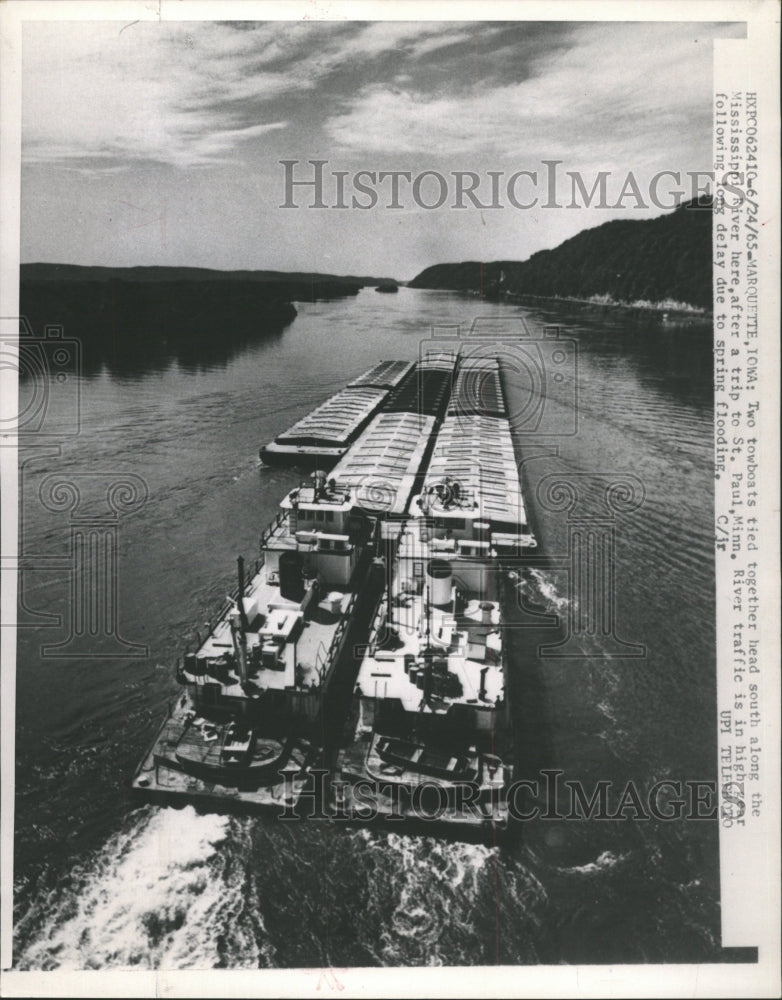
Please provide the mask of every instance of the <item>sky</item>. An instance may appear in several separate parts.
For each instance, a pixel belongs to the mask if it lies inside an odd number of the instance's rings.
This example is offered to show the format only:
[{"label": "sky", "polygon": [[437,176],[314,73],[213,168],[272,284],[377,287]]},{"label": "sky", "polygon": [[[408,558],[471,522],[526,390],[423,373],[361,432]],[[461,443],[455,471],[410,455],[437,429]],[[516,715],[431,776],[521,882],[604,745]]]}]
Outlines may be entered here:
[{"label": "sky", "polygon": [[[713,38],[744,36],[744,25],[668,23],[330,21],[124,22],[116,21],[25,23],[22,60],[22,260],[120,266],[160,264],[236,269],[303,270],[411,278],[426,266],[443,261],[521,259],[612,218],[650,218],[695,192],[687,171],[710,171]],[[569,173],[579,173],[589,193],[601,170],[608,172],[603,207],[586,206]],[[312,185],[286,188],[286,178],[313,181],[316,169],[308,161],[323,160],[320,208]],[[664,169],[680,173],[681,183],[665,175],[652,201],[650,179]]]}]

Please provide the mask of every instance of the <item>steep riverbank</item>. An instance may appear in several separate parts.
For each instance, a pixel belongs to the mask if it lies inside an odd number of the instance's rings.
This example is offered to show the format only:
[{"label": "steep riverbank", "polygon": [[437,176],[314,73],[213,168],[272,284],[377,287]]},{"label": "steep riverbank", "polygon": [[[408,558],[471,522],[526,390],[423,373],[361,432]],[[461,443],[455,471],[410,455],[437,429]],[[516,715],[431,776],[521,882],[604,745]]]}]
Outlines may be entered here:
[{"label": "steep riverbank", "polygon": [[487,299],[505,298],[509,296],[532,296],[561,300],[596,301],[630,307],[706,311],[712,306],[711,243],[712,212],[710,200],[700,199],[681,205],[674,211],[654,219],[638,220],[614,220],[580,233],[553,249],[541,251],[522,261],[467,262],[438,264],[424,270],[409,283],[409,287],[468,291]]}]

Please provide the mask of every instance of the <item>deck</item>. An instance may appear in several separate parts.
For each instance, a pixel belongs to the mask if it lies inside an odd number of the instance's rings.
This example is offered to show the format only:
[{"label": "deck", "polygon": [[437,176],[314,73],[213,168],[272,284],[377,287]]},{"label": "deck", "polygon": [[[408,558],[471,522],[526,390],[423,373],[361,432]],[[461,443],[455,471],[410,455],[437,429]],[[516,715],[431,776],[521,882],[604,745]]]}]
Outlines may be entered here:
[{"label": "deck", "polygon": [[[220,777],[220,738],[208,745],[199,739],[193,726],[194,709],[185,693],[162,726],[133,779],[132,788],[147,799],[166,804],[181,805],[185,802],[224,811],[234,807],[239,811],[254,811],[267,808],[290,808],[298,799],[306,783],[305,770],[318,759],[319,750],[304,739],[287,739],[278,769],[267,774],[263,783],[255,777],[254,787],[247,787],[247,780],[253,777],[248,769],[237,769],[234,783]],[[199,764],[206,769],[215,768],[215,778],[200,776],[184,769]],[[222,774],[230,773],[223,767]],[[261,743],[270,742],[262,738]]]},{"label": "deck", "polygon": [[[218,663],[226,653],[233,653],[234,647],[230,622],[227,616],[221,616],[195,656],[207,659],[206,673],[188,676],[196,683],[219,683],[221,696],[232,698],[259,698],[265,689],[278,690],[297,687],[304,690],[321,687],[329,661],[329,653],[341,623],[351,606],[354,591],[334,586],[316,608],[303,615],[298,603],[282,597],[276,575],[264,564],[250,582],[245,592],[245,605],[250,626],[247,636],[247,648],[262,647],[271,639],[286,638],[273,668],[254,665],[248,657],[248,686],[242,687],[236,666],[229,672],[222,672]],[[287,538],[294,547],[296,542],[287,533],[287,525],[284,521],[275,526],[267,539],[284,546]]]},{"label": "deck", "polygon": [[379,388],[395,388],[407,374],[413,366],[413,362],[394,361],[382,361],[350,382],[348,388],[370,387]]},{"label": "deck", "polygon": [[367,387],[363,388],[344,388],[321,404],[314,410],[275,438],[275,443],[323,446],[338,446],[348,444],[379,408],[388,395],[389,389]]},{"label": "deck", "polygon": [[[362,695],[369,698],[399,700],[406,712],[427,714],[447,714],[452,706],[460,704],[491,709],[504,698],[504,676],[502,666],[502,643],[498,608],[494,606],[489,624],[482,625],[478,600],[468,604],[458,621],[451,612],[431,606],[427,616],[423,595],[406,593],[396,590],[390,624],[398,637],[393,648],[384,648],[376,641],[385,634],[387,609],[383,605],[376,615],[368,652],[360,667],[357,683]],[[456,676],[461,687],[461,694],[434,693],[427,703],[424,697],[423,682],[417,670],[406,668],[406,657],[419,658],[428,636],[429,647],[447,661],[448,671]],[[469,621],[473,621],[475,630],[482,632],[477,647],[486,650],[482,659],[471,657],[467,630]]]},{"label": "deck", "polygon": [[434,431],[435,421],[433,417],[409,412],[379,413],[332,471],[331,476],[341,485],[356,489],[358,504],[369,513],[395,515],[404,513],[419,473],[422,467],[427,447]]}]

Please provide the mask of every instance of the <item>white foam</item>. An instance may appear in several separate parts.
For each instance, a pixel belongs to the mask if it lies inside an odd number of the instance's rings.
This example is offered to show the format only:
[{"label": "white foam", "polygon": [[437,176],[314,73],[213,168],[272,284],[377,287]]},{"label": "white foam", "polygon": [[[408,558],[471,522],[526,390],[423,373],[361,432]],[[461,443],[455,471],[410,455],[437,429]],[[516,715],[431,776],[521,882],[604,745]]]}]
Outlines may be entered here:
[{"label": "white foam", "polygon": [[625,859],[626,855],[615,855],[610,851],[604,851],[598,856],[596,860],[583,865],[556,869],[562,874],[583,874],[587,875],[600,873],[614,868]]},{"label": "white foam", "polygon": [[568,606],[568,599],[560,594],[557,589],[557,582],[555,576],[539,569],[531,569],[526,577],[518,577],[517,587],[521,593],[538,603],[545,602],[546,610],[561,612]]},{"label": "white foam", "polygon": [[378,862],[393,889],[391,900],[393,907],[388,924],[381,932],[382,961],[417,961],[419,955],[425,954],[427,965],[441,965],[440,940],[445,911],[452,923],[468,927],[460,918],[465,906],[469,907],[478,894],[487,863],[496,860],[496,850],[485,845],[442,841],[426,837],[415,837],[391,832],[377,840]]},{"label": "white foam", "polygon": [[456,888],[460,887],[468,875],[473,882],[488,860],[496,856],[496,849],[485,845],[437,840],[433,838],[422,838],[389,832],[385,848],[391,854],[396,853],[397,857],[402,863],[402,871],[408,874],[417,874],[423,863],[429,876],[433,876],[439,881]]},{"label": "white foam", "polygon": [[218,962],[218,934],[229,927],[241,940],[241,959],[232,963],[258,966],[260,957],[253,933],[231,925],[234,914],[244,912],[243,878],[230,873],[221,848],[229,833],[228,817],[197,814],[191,806],[180,810],[163,809],[144,812],[132,828],[112,838],[86,872],[79,894],[62,898],[46,919],[36,940],[20,956],[19,967],[76,969],[95,968],[213,968]]}]

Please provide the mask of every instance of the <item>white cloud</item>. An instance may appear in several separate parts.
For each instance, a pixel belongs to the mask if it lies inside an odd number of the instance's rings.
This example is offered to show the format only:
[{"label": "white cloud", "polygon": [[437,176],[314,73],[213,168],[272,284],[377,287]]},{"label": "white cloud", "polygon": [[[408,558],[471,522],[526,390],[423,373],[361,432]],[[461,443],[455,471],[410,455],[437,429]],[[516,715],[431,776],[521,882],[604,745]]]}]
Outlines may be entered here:
[{"label": "white cloud", "polygon": [[[478,27],[469,24],[440,22],[374,22],[365,25],[355,36],[350,39],[344,54],[346,58],[363,58],[377,56],[387,52],[402,51],[411,56],[418,57],[472,39]],[[482,37],[500,29],[483,26],[481,30]]]},{"label": "white cloud", "polygon": [[370,85],[360,92],[344,112],[332,116],[325,126],[329,136],[344,149],[365,152],[374,150],[414,154],[429,151],[456,157],[464,153],[564,155],[580,163],[614,163],[623,155],[628,163],[653,159],[677,149],[685,151],[697,142],[708,142],[712,64],[711,31],[695,27],[671,23],[643,27],[635,24],[606,24],[578,26],[569,48],[555,51],[537,63],[534,75],[525,80],[475,88],[470,94],[432,94],[415,90],[407,80],[399,86]]},{"label": "white cloud", "polygon": [[182,167],[224,162],[240,142],[287,125],[278,103],[289,97],[314,92],[330,74],[347,65],[370,62],[384,53],[403,52],[410,57],[421,56],[470,37],[464,26],[409,23],[267,22],[240,28],[225,23],[138,23],[125,26],[118,22],[31,24],[26,29],[24,52],[23,143],[25,163],[78,163],[86,170],[150,161]]},{"label": "white cloud", "polygon": [[[23,192],[23,259],[103,263],[193,263],[222,267],[313,267],[326,252],[330,269],[351,273],[363,268],[407,277],[436,260],[523,258],[610,217],[593,209],[569,212],[278,212],[284,193],[278,158],[324,156],[333,168],[483,170],[538,169],[542,158],[563,158],[562,170],[599,171],[703,168],[710,160],[711,38],[740,32],[740,28],[667,24],[520,25],[518,32],[496,23],[279,22],[237,26],[215,23],[27,23],[23,43],[23,136],[25,161],[39,166],[27,172]],[[124,205],[144,205],[166,225],[137,225],[122,214]],[[182,168],[199,166],[183,178]]]},{"label": "white cloud", "polygon": [[195,31],[185,24],[135,24],[120,31],[120,24],[35,25],[26,35],[23,57],[23,146],[25,162],[95,160],[93,168],[109,162],[155,161],[180,166],[201,165],[222,160],[239,142],[285,126],[285,121],[264,105],[280,95],[313,87],[313,81],[290,72],[271,72],[263,67],[278,54],[275,39],[265,32],[238,32],[224,25],[206,25]]}]

